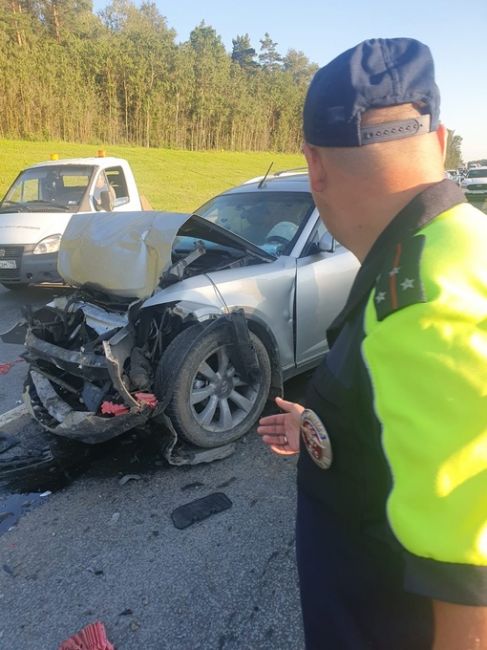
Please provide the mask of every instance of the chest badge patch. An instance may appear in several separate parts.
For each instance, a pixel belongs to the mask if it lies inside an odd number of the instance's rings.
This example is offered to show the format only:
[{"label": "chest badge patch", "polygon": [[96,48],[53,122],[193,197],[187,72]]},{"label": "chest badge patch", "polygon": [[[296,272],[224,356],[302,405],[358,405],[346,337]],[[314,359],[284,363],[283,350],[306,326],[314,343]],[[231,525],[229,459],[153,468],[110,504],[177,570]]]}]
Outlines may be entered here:
[{"label": "chest badge patch", "polygon": [[305,409],[301,416],[300,432],[302,440],[313,461],[322,469],[328,469],[331,465],[333,457],[331,443],[325,427],[315,412],[309,409]]}]

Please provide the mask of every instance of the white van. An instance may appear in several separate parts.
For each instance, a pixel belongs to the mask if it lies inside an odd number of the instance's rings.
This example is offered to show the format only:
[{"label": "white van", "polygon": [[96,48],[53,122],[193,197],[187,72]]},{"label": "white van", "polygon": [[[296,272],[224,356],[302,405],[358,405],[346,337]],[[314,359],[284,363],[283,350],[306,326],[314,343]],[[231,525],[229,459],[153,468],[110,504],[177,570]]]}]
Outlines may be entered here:
[{"label": "white van", "polygon": [[78,212],[119,211],[140,211],[143,207],[132,171],[127,161],[119,158],[99,156],[88,158],[53,160],[34,165],[22,171],[15,180],[0,204],[0,283],[8,289],[23,288],[30,284],[62,281],[57,270],[57,261],[60,239],[72,215]]}]

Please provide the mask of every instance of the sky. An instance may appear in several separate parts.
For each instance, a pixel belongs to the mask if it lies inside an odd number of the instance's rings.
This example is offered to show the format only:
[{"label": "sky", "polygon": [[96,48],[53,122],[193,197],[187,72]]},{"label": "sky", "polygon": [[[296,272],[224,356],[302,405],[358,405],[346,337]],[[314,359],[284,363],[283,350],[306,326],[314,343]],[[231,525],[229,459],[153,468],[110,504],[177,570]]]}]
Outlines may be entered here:
[{"label": "sky", "polygon": [[[214,28],[221,37],[228,51],[232,51],[232,39],[237,35],[248,33],[253,47],[257,50],[266,31],[278,45],[277,50],[283,55],[290,49],[300,50],[312,61],[322,66],[343,51],[368,38],[408,36],[422,41],[430,47],[435,61],[437,82],[441,92],[441,121],[463,138],[462,149],[464,161],[487,158],[487,84],[486,80],[487,52],[487,0],[470,0],[466,5],[452,0],[409,0],[403,3],[391,0],[304,0],[300,2],[284,0],[243,0],[239,2],[224,0],[155,0],[160,12],[166,18],[168,26],[176,30],[178,43],[187,40],[192,29],[203,20]],[[109,3],[104,0],[94,0],[94,10],[99,11]],[[140,6],[140,0],[134,0],[134,4]]]}]

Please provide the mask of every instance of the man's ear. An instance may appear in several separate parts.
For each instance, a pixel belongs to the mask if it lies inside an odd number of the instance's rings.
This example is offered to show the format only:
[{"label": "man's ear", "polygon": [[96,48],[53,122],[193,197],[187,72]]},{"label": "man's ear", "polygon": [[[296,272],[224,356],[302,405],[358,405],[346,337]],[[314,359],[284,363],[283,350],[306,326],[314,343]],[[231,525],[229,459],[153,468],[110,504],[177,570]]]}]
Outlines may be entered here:
[{"label": "man's ear", "polygon": [[446,158],[446,155],[448,131],[444,124],[440,123],[436,131],[436,133],[440,146],[444,162]]},{"label": "man's ear", "polygon": [[324,162],[317,147],[304,143],[302,150],[307,162],[311,187],[312,191],[318,193],[323,191],[326,186],[326,174]]}]

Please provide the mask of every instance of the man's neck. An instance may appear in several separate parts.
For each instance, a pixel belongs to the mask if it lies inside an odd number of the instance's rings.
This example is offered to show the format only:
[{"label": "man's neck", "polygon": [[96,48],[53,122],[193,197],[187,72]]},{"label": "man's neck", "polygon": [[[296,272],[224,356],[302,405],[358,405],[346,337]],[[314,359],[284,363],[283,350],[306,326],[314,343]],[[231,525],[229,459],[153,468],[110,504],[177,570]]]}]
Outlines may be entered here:
[{"label": "man's neck", "polygon": [[380,235],[402,209],[416,196],[434,183],[423,183],[393,194],[383,195],[372,194],[369,198],[361,204],[357,203],[361,211],[356,212],[354,220],[348,219],[351,226],[348,236],[342,238],[342,243],[354,253],[361,263],[362,262]]}]

